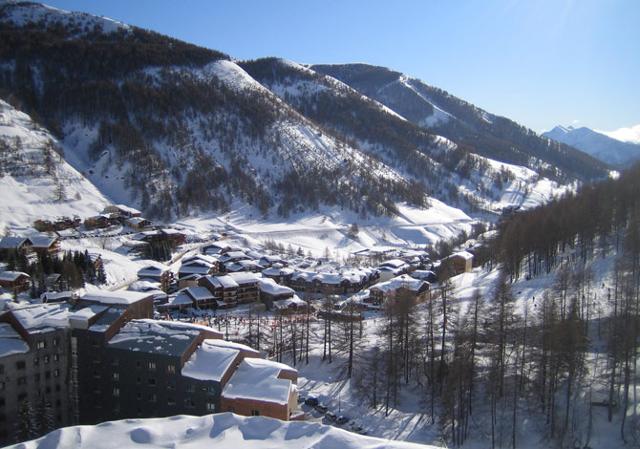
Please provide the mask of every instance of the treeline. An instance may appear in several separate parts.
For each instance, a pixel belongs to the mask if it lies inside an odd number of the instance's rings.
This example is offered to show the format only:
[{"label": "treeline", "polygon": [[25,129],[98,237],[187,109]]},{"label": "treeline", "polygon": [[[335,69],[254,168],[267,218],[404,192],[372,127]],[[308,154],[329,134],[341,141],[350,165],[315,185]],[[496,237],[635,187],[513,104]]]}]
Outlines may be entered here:
[{"label": "treeline", "polygon": [[494,246],[494,257],[504,265],[512,280],[518,279],[523,273],[529,277],[551,272],[568,254],[583,261],[592,256],[598,248],[605,254],[612,249],[620,252],[625,236],[636,231],[640,209],[640,164],[622,173],[618,179],[610,179],[594,184],[587,184],[574,193],[569,193],[540,207],[518,213],[499,224],[499,237]]},{"label": "treeline", "polygon": [[106,274],[102,261],[98,258],[98,262],[89,255],[88,251],[67,251],[60,255],[52,255],[48,253],[38,253],[36,260],[30,259],[22,252],[11,251],[4,257],[7,264],[7,270],[23,271],[31,276],[31,297],[38,297],[47,290],[47,276],[54,274],[60,274],[60,279],[55,282],[54,290],[60,289],[65,290],[83,288],[86,283],[97,284],[106,284]]}]

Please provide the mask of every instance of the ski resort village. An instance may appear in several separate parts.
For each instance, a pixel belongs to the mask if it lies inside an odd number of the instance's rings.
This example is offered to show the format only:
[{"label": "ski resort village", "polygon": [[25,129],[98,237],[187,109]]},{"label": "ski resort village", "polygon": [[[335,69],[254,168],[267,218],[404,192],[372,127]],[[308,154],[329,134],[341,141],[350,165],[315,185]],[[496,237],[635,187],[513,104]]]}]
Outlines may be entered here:
[{"label": "ski resort village", "polygon": [[[572,21],[554,26],[547,14],[540,45],[552,39],[551,62],[530,67],[533,49],[503,52],[495,63],[469,68],[476,54],[454,54],[458,68],[452,72],[434,56],[438,46],[474,47],[480,55],[511,44],[511,32],[493,40],[475,28],[477,17],[503,18],[502,1],[439,3],[403,0],[406,6],[346,1],[328,17],[319,5],[296,5],[305,18],[284,10],[284,2],[239,2],[193,0],[188,7],[164,0],[149,2],[51,0],[54,6],[22,0],[0,0],[0,445],[18,449],[206,448],[225,449],[435,449],[605,449],[640,448],[640,142],[630,112],[623,117],[605,111],[605,97],[622,100],[630,95],[599,94],[595,127],[556,126],[560,113],[586,113],[592,92],[581,88],[578,101],[562,100],[552,85],[531,102],[516,93],[532,88],[486,78],[508,71],[498,59],[518,53],[519,77],[529,77],[552,65],[555,75],[574,66],[553,60],[556,50],[569,48],[553,34]],[[490,107],[485,90],[504,101],[498,109],[539,130],[539,121],[553,131],[543,133],[488,111],[409,74],[373,64],[330,62],[361,60],[360,54],[382,64],[396,64],[462,92]],[[568,12],[640,10],[629,0],[625,7],[607,2],[567,2]],[[597,24],[573,30],[583,42],[604,41]],[[543,1],[514,3],[506,9],[537,17],[529,3],[556,10]],[[359,37],[345,37],[339,23],[351,14]],[[468,22],[439,19],[447,10],[452,18],[475,11]],[[636,19],[624,43],[640,41]],[[293,51],[277,51],[273,36],[281,36]],[[520,40],[532,30],[515,17]],[[430,44],[412,57],[407,53],[418,41]],[[579,76],[590,77],[594,71],[579,65]],[[571,51],[562,57],[579,58],[585,52]]]}]

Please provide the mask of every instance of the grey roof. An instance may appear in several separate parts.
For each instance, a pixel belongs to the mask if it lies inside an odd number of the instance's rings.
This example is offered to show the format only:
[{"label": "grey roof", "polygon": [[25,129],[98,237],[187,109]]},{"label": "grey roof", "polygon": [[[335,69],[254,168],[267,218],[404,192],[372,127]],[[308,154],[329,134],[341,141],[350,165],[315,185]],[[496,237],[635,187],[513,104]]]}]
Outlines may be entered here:
[{"label": "grey roof", "polygon": [[185,351],[202,332],[202,328],[195,326],[189,326],[184,323],[173,323],[168,321],[148,320],[133,320],[128,323],[110,340],[109,345],[112,348],[122,349],[131,351],[180,357]]},{"label": "grey roof", "polygon": [[5,236],[0,241],[0,249],[16,249],[18,248],[28,241],[28,239],[24,237]]}]

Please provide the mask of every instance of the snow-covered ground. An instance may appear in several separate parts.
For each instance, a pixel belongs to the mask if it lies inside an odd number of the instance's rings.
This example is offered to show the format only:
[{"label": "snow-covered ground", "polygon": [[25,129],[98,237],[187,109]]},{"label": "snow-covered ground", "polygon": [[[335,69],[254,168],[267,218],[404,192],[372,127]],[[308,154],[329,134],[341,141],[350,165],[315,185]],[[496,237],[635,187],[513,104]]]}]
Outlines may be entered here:
[{"label": "snow-covered ground", "polygon": [[150,419],[131,419],[104,423],[94,426],[78,426],[56,430],[42,438],[13,446],[14,449],[98,449],[129,448],[152,449],[158,448],[221,449],[403,449],[428,449],[430,447],[395,441],[388,441],[359,435],[316,423],[296,422],[286,422],[264,417],[243,417],[228,413],[200,417],[184,416]]},{"label": "snow-covered ground", "polygon": [[[76,215],[83,217],[95,215],[109,202],[95,186],[88,181],[56,152],[52,151],[53,167],[51,174],[44,172],[44,149],[49,142],[56,143],[55,139],[46,131],[35,124],[28,115],[17,110],[0,99],[0,139],[12,148],[19,144],[21,148],[4,155],[3,159],[12,165],[8,170],[0,171],[0,231],[8,227],[13,229],[28,227],[37,219],[54,219],[61,216],[72,217]],[[64,199],[59,201],[57,197],[58,183],[64,186]]]}]

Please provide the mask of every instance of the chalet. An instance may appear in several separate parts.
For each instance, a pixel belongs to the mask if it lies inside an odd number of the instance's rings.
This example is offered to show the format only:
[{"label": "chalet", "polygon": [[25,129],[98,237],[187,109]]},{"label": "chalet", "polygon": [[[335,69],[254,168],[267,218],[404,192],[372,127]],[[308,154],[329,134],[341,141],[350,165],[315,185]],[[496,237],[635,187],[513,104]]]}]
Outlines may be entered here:
[{"label": "chalet", "polygon": [[67,286],[61,274],[57,273],[53,273],[46,276],[44,282],[45,280],[45,287],[47,291],[61,291]]},{"label": "chalet", "polygon": [[252,259],[242,251],[229,251],[222,254],[221,254],[220,258],[220,262],[223,263],[231,262],[235,262],[243,260],[247,260]]},{"label": "chalet", "polygon": [[49,291],[41,294],[40,299],[42,303],[61,303],[74,301],[77,297],[76,293],[72,291],[67,291],[53,292]]},{"label": "chalet", "polygon": [[178,274],[178,278],[181,279],[187,276],[193,275],[195,274],[203,276],[214,274],[218,272],[218,266],[217,262],[213,261],[203,260],[201,255],[197,258],[191,258],[183,261],[179,269]]},{"label": "chalet", "polygon": [[472,271],[474,255],[466,251],[461,251],[452,254],[443,260],[440,269],[444,275],[454,276],[463,273],[470,272]]},{"label": "chalet", "polygon": [[192,299],[193,305],[197,308],[217,308],[216,297],[209,289],[203,286],[190,286],[178,292],[179,295],[182,291]]},{"label": "chalet", "polygon": [[386,281],[376,284],[370,288],[370,296],[366,301],[373,304],[380,305],[391,299],[405,294],[419,302],[426,300],[430,287],[428,283],[404,274]]},{"label": "chalet", "polygon": [[224,271],[229,273],[236,272],[243,272],[241,271],[250,272],[259,272],[263,269],[256,261],[252,260],[240,260],[238,261],[227,262],[224,266]]},{"label": "chalet", "polygon": [[201,249],[202,253],[206,255],[220,255],[227,252],[232,250],[231,246],[221,242],[216,242],[211,244],[203,246]]},{"label": "chalet", "polygon": [[237,297],[239,285],[233,278],[228,275],[216,276],[209,275],[200,278],[198,282],[200,286],[206,287],[209,291],[213,293],[218,307],[234,307],[237,303]]},{"label": "chalet", "polygon": [[386,281],[403,274],[407,273],[411,270],[411,266],[403,260],[399,259],[392,259],[385,261],[378,266],[379,276],[380,281]]},{"label": "chalet", "polygon": [[236,282],[238,286],[237,293],[237,302],[240,304],[257,302],[259,298],[259,290],[258,286],[259,278],[255,274],[248,272],[238,272],[236,273],[229,273],[228,276]]},{"label": "chalet", "polygon": [[182,311],[190,309],[193,307],[193,301],[192,297],[187,294],[183,289],[176,294],[168,298],[167,302],[162,304],[158,304],[156,307],[159,312],[176,311]]},{"label": "chalet", "polygon": [[0,287],[8,291],[12,292],[17,293],[28,290],[30,287],[31,281],[31,277],[27,273],[16,271],[4,271],[0,273]]},{"label": "chalet", "polygon": [[150,221],[142,217],[133,217],[125,220],[125,224],[132,228],[133,229],[139,230],[147,228],[151,226],[152,224]]},{"label": "chalet", "polygon": [[205,277],[199,274],[191,274],[178,279],[178,289],[183,289],[192,286],[198,286],[201,278]]},{"label": "chalet", "polygon": [[277,283],[272,278],[261,278],[258,283],[261,301],[270,309],[275,301],[277,301],[292,298],[296,292],[289,287],[284,286]]},{"label": "chalet", "polygon": [[413,277],[413,278],[428,282],[431,284],[437,282],[438,278],[435,272],[430,270],[416,270],[412,272],[411,271],[410,276]]},{"label": "chalet", "polygon": [[167,291],[173,280],[173,274],[171,270],[166,266],[158,263],[153,265],[148,265],[144,267],[137,272],[138,279],[149,279],[159,283],[162,290]]},{"label": "chalet", "polygon": [[52,236],[45,234],[40,234],[28,237],[32,244],[31,247],[35,252],[40,253],[49,253],[49,254],[58,252],[60,248],[59,240],[57,236]]},{"label": "chalet", "polygon": [[140,217],[143,214],[138,210],[128,206],[120,204],[112,205],[106,206],[102,212],[104,214],[116,214],[119,216],[126,218]]},{"label": "chalet", "polygon": [[139,280],[132,283],[128,286],[127,290],[132,291],[146,293],[152,295],[153,299],[155,305],[161,304],[167,302],[168,296],[166,292],[161,288],[161,283],[150,280]]},{"label": "chalet", "polygon": [[164,228],[159,231],[163,240],[167,242],[173,248],[174,248],[183,244],[186,242],[186,235],[178,230],[170,228]]},{"label": "chalet", "polygon": [[287,262],[281,257],[277,255],[264,255],[259,258],[258,263],[264,268],[268,268],[277,265],[281,267],[287,265]]},{"label": "chalet", "polygon": [[363,268],[357,269],[345,270],[341,272],[329,272],[295,271],[288,282],[289,286],[296,290],[314,293],[333,294],[339,294],[354,293],[378,280],[379,275],[377,270]]},{"label": "chalet", "polygon": [[15,236],[4,236],[0,241],[0,254],[7,256],[6,255],[11,252],[28,252],[31,246],[31,242],[28,238]]},{"label": "chalet", "polygon": [[288,420],[297,406],[297,389],[296,385],[298,374],[296,370],[288,366],[274,361],[257,358],[244,358],[222,391],[221,400],[221,412],[231,412],[249,416],[268,416],[283,420]]},{"label": "chalet", "polygon": [[312,308],[309,303],[301,299],[297,295],[293,295],[292,297],[273,301],[271,308],[278,314],[286,315],[298,313],[303,313],[308,311]]},{"label": "chalet", "polygon": [[118,223],[118,219],[111,214],[103,214],[95,216],[89,217],[84,220],[84,227],[89,230],[96,229],[101,229],[106,228],[114,224]]},{"label": "chalet", "polygon": [[262,271],[263,277],[270,278],[276,281],[277,283],[286,285],[290,283],[291,278],[294,273],[294,269],[288,267],[284,267],[281,265],[277,264],[263,270]]}]

